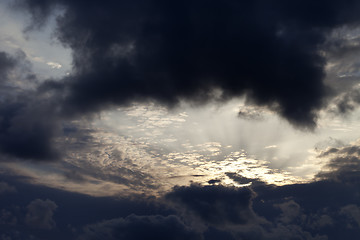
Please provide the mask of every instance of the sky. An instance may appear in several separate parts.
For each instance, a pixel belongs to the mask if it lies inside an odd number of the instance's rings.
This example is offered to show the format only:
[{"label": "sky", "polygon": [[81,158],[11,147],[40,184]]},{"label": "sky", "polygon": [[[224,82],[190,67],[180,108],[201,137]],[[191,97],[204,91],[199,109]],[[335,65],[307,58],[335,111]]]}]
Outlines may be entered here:
[{"label": "sky", "polygon": [[352,0],[238,1],[234,0],[158,1],[31,0],[1,0],[0,5],[0,151],[0,240],[94,239],[239,240],[266,240],[279,239],[316,240],[360,239],[360,32],[359,2]]}]

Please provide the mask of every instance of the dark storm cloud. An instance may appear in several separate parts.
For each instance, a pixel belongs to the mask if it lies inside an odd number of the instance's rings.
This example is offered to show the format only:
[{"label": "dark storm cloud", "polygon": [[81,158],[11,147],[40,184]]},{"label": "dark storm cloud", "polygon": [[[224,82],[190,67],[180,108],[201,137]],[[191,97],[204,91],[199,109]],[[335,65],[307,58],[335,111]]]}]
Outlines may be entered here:
[{"label": "dark storm cloud", "polygon": [[293,124],[302,127],[312,128],[316,125],[317,111],[323,106],[327,91],[323,82],[325,61],[320,52],[326,36],[332,29],[344,25],[358,24],[357,10],[360,4],[356,1],[283,1],[204,1],[110,1],[100,5],[98,1],[72,1],[68,0],[36,1],[17,1],[18,6],[28,9],[32,15],[34,26],[42,25],[56,5],[66,8],[64,14],[57,19],[56,35],[61,42],[73,50],[73,76],[64,81],[68,94],[63,103],[64,111],[68,113],[95,111],[111,104],[125,104],[131,101],[142,101],[150,99],[172,106],[182,99],[197,103],[203,103],[215,98],[214,88],[221,89],[223,93],[220,99],[224,100],[246,94],[249,100],[257,104],[266,106],[277,112]]},{"label": "dark storm cloud", "polygon": [[[241,2],[230,0],[221,2],[215,1],[110,1],[102,5],[97,1],[43,0],[35,1],[19,0],[12,3],[16,8],[28,10],[32,17],[32,23],[27,30],[36,29],[44,25],[51,14],[58,9],[64,9],[56,22],[55,36],[66,46],[72,49],[73,57],[73,69],[71,75],[59,80],[47,80],[30,91],[23,91],[20,97],[7,97],[0,103],[0,148],[3,153],[20,158],[33,159],[51,159],[59,157],[59,151],[53,143],[61,134],[61,122],[104,109],[112,105],[123,105],[131,102],[152,100],[173,107],[181,100],[202,104],[214,99],[221,101],[246,94],[249,103],[265,106],[285,117],[293,125],[310,129],[316,127],[317,113],[324,105],[328,90],[323,81],[325,60],[320,51],[327,47],[326,36],[332,29],[345,25],[356,25],[358,21],[356,11],[359,5],[358,1],[320,1],[315,4],[311,1],[279,1],[272,3],[265,1]],[[3,52],[0,56],[0,76],[6,76],[7,71],[20,63]],[[30,74],[24,79],[37,78]],[[218,94],[215,89],[221,89],[222,95]]]}]

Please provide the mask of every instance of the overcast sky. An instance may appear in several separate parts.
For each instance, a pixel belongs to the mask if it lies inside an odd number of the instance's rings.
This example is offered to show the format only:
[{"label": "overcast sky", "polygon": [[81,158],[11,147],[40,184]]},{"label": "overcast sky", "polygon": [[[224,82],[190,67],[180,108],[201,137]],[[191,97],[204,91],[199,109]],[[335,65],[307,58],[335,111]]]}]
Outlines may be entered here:
[{"label": "overcast sky", "polygon": [[2,0],[0,4],[0,160],[0,240],[17,239],[230,239],[234,240],[253,239],[358,239],[360,235],[360,70],[360,2],[348,1],[221,1],[125,1],[17,0]]}]

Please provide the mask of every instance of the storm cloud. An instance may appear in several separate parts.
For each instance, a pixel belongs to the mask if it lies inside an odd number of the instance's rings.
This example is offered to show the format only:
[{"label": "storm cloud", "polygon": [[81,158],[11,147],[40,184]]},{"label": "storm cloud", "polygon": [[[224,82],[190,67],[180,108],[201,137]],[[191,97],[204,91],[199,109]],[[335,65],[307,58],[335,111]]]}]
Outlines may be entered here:
[{"label": "storm cloud", "polygon": [[[320,1],[315,4],[311,1],[278,1],[272,4],[267,1],[240,2],[231,0],[222,2],[206,1],[111,1],[101,5],[96,1],[70,1],[66,0],[38,1],[17,0],[11,5],[19,11],[27,11],[31,16],[32,21],[24,31],[36,31],[46,24],[52,14],[58,13],[54,35],[64,46],[71,49],[73,60],[71,73],[61,79],[49,79],[35,84],[31,91],[23,92],[20,97],[3,99],[0,108],[2,122],[0,131],[1,151],[10,156],[28,159],[51,159],[59,157],[59,151],[52,144],[61,134],[61,123],[116,106],[124,106],[133,102],[144,102],[153,101],[172,108],[184,100],[198,106],[213,101],[224,102],[237,97],[246,96],[247,102],[270,109],[286,119],[294,126],[304,129],[314,129],[317,123],[318,113],[326,105],[332,91],[324,82],[326,59],[324,53],[329,49],[334,52],[334,44],[330,47],[326,39],[333,30],[343,26],[356,26],[358,22],[356,11],[359,7],[358,1]],[[0,56],[0,70],[1,82],[7,81],[7,71],[20,63],[3,52]],[[28,74],[24,79],[37,78],[34,74]]]},{"label": "storm cloud", "polygon": [[213,100],[223,101],[246,94],[248,100],[272,109],[296,126],[313,129],[316,125],[317,111],[323,107],[328,92],[324,82],[324,74],[325,59],[321,53],[327,35],[336,27],[357,24],[359,20],[356,15],[359,5],[357,1],[291,1],[279,1],[272,3],[265,1],[242,2],[229,0],[221,2],[215,1],[111,1],[100,6],[97,1],[80,1],[54,0],[52,1],[18,1],[18,6],[29,10],[33,17],[33,26],[41,26],[56,7],[65,9],[63,14],[57,18],[56,36],[62,43],[73,50],[73,68],[72,76],[63,80],[67,93],[62,105],[66,113],[97,111],[109,105],[116,104],[122,105],[132,101],[154,100],[169,106],[173,106],[183,99],[196,104],[201,104]]}]

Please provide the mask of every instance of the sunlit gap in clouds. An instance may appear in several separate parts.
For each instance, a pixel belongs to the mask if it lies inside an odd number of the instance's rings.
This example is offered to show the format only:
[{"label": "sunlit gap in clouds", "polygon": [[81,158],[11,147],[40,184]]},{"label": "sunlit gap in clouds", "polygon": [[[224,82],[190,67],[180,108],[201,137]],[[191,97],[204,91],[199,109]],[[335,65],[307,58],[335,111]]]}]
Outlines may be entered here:
[{"label": "sunlit gap in clouds", "polygon": [[[283,185],[311,181],[327,160],[316,157],[324,148],[338,145],[345,136],[352,141],[350,131],[339,131],[338,126],[339,119],[335,118],[321,121],[316,134],[295,130],[286,122],[267,110],[245,104],[243,99],[236,99],[220,107],[213,104],[198,108],[184,104],[177,108],[170,110],[152,103],[146,104],[134,104],[129,107],[123,107],[103,112],[91,120],[85,119],[72,122],[64,126],[64,135],[56,141],[64,153],[64,158],[56,162],[46,162],[40,164],[28,162],[3,163],[2,165],[19,176],[27,176],[29,182],[96,196],[104,196],[141,194],[160,195],[167,192],[176,185],[188,185],[192,183],[243,186],[264,182],[268,184]],[[357,122],[350,119],[341,127],[348,129],[356,128]]]},{"label": "sunlit gap in clouds", "polygon": [[[254,180],[263,181],[269,184],[282,185],[301,182],[310,181],[327,161],[317,158],[318,152],[322,150],[321,142],[326,142],[326,148],[333,143],[328,141],[329,135],[342,139],[344,134],[349,137],[347,132],[336,130],[338,118],[322,122],[317,132],[318,138],[312,133],[295,130],[287,123],[268,111],[245,104],[243,99],[236,99],[223,106],[209,105],[200,109],[186,105],[170,111],[165,108],[157,106],[153,104],[143,105],[136,104],[127,108],[120,108],[115,111],[104,112],[95,125],[104,132],[98,134],[100,138],[105,139],[104,135],[106,131],[106,139],[118,158],[114,157],[108,150],[103,150],[107,155],[99,166],[116,166],[148,174],[143,179],[154,180],[154,185],[159,184],[158,189],[166,191],[175,185],[187,185],[191,182],[204,184],[211,183],[218,183],[239,186],[244,185],[231,176],[236,176]],[[354,121],[349,121],[343,128],[350,128],[354,126]],[[238,115],[240,111],[246,113],[246,118]]]},{"label": "sunlit gap in clouds", "polygon": [[[214,184],[219,183],[228,185],[243,186],[248,185],[252,182],[240,183],[229,176],[237,176],[253,180],[263,181],[270,184],[282,185],[297,182],[304,181],[302,177],[292,175],[283,169],[270,168],[268,160],[258,159],[254,156],[248,155],[246,151],[253,140],[247,131],[242,131],[242,123],[249,120],[238,119],[239,99],[221,107],[208,106],[204,109],[196,109],[185,106],[170,111],[165,108],[152,104],[144,105],[136,104],[132,106],[102,113],[100,117],[93,123],[93,129],[97,129],[92,135],[94,144],[85,151],[73,151],[66,161],[80,169],[83,173],[92,175],[96,172],[97,177],[110,182],[125,185],[129,191],[154,193],[167,191],[176,185],[187,185],[193,182],[204,184]],[[261,147],[267,149],[268,144]],[[263,132],[264,136],[270,133]]]}]

